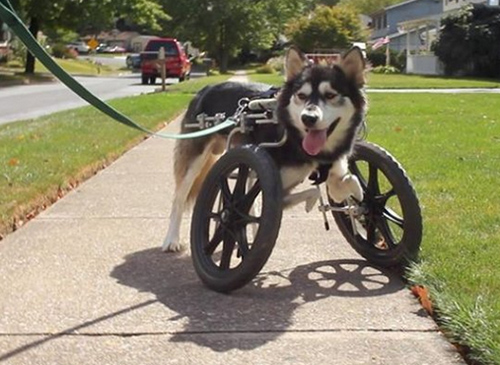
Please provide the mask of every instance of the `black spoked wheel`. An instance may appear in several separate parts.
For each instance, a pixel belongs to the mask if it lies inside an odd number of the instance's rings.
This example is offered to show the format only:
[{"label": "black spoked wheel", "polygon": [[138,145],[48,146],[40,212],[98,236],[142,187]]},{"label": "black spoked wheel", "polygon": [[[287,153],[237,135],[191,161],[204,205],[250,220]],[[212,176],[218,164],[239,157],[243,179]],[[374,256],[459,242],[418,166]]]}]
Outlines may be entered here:
[{"label": "black spoked wheel", "polygon": [[204,182],[194,208],[191,226],[191,247],[193,263],[196,271],[202,282],[212,289],[219,292],[230,292],[243,286],[253,279],[260,271],[269,258],[278,235],[282,213],[282,186],[279,173],[273,161],[264,150],[253,146],[248,146],[228,150],[212,168]]},{"label": "black spoked wheel", "polygon": [[[360,204],[362,213],[352,220],[349,215],[341,212],[332,212],[335,220],[340,230],[347,240],[356,251],[370,262],[384,267],[405,266],[418,257],[422,236],[422,218],[418,199],[412,184],[402,167],[388,152],[376,145],[362,141],[355,145],[354,152],[349,162],[349,168],[352,173],[357,176],[364,190],[364,199]],[[330,201],[333,206],[342,206],[347,204],[336,204]]]}]

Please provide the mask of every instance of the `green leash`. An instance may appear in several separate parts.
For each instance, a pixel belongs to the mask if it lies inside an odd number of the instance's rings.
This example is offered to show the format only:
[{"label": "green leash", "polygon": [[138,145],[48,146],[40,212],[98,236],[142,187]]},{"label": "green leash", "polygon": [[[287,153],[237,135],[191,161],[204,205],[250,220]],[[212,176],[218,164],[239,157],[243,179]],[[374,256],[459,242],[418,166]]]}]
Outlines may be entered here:
[{"label": "green leash", "polygon": [[106,103],[97,97],[79,83],[55,62],[51,57],[41,46],[29,31],[18,16],[8,0],[0,0],[0,18],[9,26],[35,57],[39,59],[42,64],[70,89],[83,99],[110,117],[121,123],[151,135],[157,136],[170,139],[186,139],[202,137],[236,125],[235,120],[227,119],[223,122],[212,127],[195,132],[184,134],[158,133],[153,132],[141,126]]}]

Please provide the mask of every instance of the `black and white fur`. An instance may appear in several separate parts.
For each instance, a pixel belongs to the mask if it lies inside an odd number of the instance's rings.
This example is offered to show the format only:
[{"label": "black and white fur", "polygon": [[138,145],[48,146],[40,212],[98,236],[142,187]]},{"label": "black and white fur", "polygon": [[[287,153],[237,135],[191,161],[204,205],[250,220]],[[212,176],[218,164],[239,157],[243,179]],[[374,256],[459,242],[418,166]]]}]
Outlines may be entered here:
[{"label": "black and white fur", "polygon": [[[286,128],[288,136],[286,143],[281,147],[268,149],[280,170],[284,190],[286,195],[320,166],[330,166],[326,182],[330,196],[335,202],[340,202],[351,196],[359,200],[363,198],[362,189],[357,178],[348,172],[347,159],[351,151],[365,114],[366,102],[363,91],[365,62],[361,51],[357,48],[353,48],[344,55],[339,63],[332,66],[310,65],[300,51],[292,47],[287,52],[285,59],[285,83],[278,95],[278,105],[277,112],[278,126],[272,126],[278,131]],[[162,247],[163,251],[179,251],[183,247],[180,238],[180,229],[182,216],[188,205],[197,195],[204,178],[225,148],[227,132],[218,133],[207,137],[177,141],[174,154],[174,171],[176,179],[176,189],[170,217],[170,226]],[[228,116],[234,114],[239,100],[244,97],[252,98],[267,90],[269,86],[259,84],[226,82],[219,85],[204,87],[191,102],[182,122],[182,132],[192,132],[186,125],[196,122],[196,116],[202,113],[209,115],[224,112]],[[258,133],[254,136],[256,140],[269,138]],[[267,130],[261,134],[268,134]]]}]

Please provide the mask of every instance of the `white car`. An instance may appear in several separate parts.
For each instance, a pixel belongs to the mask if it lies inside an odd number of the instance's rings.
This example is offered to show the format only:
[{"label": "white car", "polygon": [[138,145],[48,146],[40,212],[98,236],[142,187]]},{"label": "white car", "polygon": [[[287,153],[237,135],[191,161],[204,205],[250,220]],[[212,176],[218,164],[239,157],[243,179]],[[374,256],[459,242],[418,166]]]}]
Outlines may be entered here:
[{"label": "white car", "polygon": [[76,50],[79,54],[85,54],[89,53],[90,49],[90,48],[86,43],[82,42],[72,42],[66,45],[67,48]]}]

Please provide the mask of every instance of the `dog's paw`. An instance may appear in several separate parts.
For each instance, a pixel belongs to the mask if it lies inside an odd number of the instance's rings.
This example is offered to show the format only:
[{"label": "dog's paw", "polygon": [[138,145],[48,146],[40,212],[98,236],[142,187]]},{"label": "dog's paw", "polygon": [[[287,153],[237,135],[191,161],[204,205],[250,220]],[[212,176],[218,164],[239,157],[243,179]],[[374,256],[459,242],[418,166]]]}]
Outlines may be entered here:
[{"label": "dog's paw", "polygon": [[328,187],[328,192],[331,198],[337,203],[341,203],[349,197],[354,197],[358,201],[363,201],[363,191],[358,179],[355,175],[347,174],[340,178],[331,178],[327,181]]},{"label": "dog's paw", "polygon": [[162,251],[165,252],[180,252],[185,250],[185,247],[180,242],[168,241],[166,240],[163,244],[161,248]]}]

